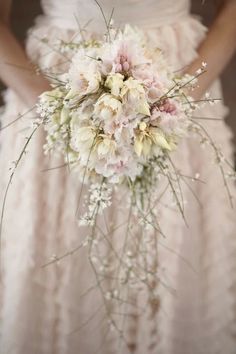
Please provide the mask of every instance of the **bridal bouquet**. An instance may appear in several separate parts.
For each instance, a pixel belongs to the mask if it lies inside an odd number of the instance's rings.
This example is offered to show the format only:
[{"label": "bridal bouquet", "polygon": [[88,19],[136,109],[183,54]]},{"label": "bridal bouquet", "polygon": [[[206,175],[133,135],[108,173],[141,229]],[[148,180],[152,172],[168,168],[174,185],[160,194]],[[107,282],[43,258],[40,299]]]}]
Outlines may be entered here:
[{"label": "bridal bouquet", "polygon": [[[38,110],[47,133],[46,152],[56,151],[64,155],[65,163],[78,171],[78,176],[83,176],[83,180],[93,184],[90,189],[91,195],[96,190],[100,211],[110,204],[110,197],[112,189],[115,185],[125,185],[131,190],[135,191],[136,201],[143,209],[142,201],[148,198],[144,196],[157,186],[157,181],[161,175],[168,175],[171,164],[170,159],[171,152],[178,148],[178,144],[182,137],[187,134],[191,123],[190,118],[197,104],[185,93],[196,85],[197,77],[205,71],[205,62],[195,77],[187,75],[180,76],[173,73],[159,50],[147,47],[143,33],[127,25],[124,29],[117,31],[112,28],[109,32],[109,38],[102,40],[93,40],[81,41],[77,46],[69,44],[66,49],[73,52],[71,63],[68,71],[58,78],[54,89],[41,95],[38,106]],[[94,205],[94,197],[91,208],[88,204],[88,211],[80,221],[84,224],[93,225],[95,220]]]}]

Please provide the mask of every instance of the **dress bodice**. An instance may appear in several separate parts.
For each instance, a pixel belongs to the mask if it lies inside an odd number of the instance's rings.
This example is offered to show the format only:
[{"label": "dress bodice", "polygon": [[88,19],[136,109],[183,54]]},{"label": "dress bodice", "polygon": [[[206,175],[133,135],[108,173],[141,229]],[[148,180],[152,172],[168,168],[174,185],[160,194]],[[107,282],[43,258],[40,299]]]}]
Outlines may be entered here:
[{"label": "dress bodice", "polygon": [[[109,19],[114,7],[114,13],[113,18],[117,27],[118,26],[127,23],[145,28],[150,27],[157,27],[164,24],[178,21],[180,19],[189,13],[190,4],[190,0],[107,0],[99,0],[99,3],[107,19]],[[82,28],[87,22],[91,20],[89,27],[96,30],[103,28],[105,28],[105,22],[103,18],[101,10],[95,0],[42,0],[42,4],[45,14],[52,20],[67,28],[78,28],[78,21]]]}]

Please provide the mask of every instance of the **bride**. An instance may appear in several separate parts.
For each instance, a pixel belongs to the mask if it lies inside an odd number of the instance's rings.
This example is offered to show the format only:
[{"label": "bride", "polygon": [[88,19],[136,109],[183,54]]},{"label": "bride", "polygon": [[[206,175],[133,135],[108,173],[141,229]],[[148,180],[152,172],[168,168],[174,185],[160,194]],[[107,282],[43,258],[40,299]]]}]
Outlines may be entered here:
[{"label": "bride", "polygon": [[[158,277],[171,287],[157,283],[157,299],[148,299],[144,316],[139,316],[139,309],[146,294],[133,290],[126,300],[136,304],[122,315],[123,326],[118,331],[107,318],[102,305],[102,299],[84,251],[78,248],[81,233],[74,215],[77,201],[76,191],[79,187],[76,178],[65,169],[49,170],[61,163],[59,158],[46,158],[42,151],[45,135],[39,130],[28,146],[27,153],[18,168],[6,201],[1,243],[0,332],[0,342],[1,354],[59,354],[132,353],[197,354],[236,353],[236,228],[235,211],[230,208],[221,177],[213,163],[209,147],[199,150],[198,145],[186,138],[182,147],[175,155],[175,164],[188,176],[200,175],[207,184],[191,182],[191,189],[185,189],[187,227],[173,210],[162,205],[160,218],[167,239],[163,240],[164,247],[158,247]],[[41,73],[63,61],[63,57],[50,46],[59,39],[68,40],[78,31],[78,22],[83,27],[90,19],[89,30],[102,34],[105,28],[98,4],[93,0],[42,0],[44,15],[39,17],[29,33],[25,53],[14,37],[9,26],[10,0],[2,0],[0,4],[0,78],[9,88],[5,94],[5,107],[1,119],[1,133],[0,168],[1,174],[0,187],[1,205],[13,164],[22,148],[30,121],[35,117],[33,108],[40,93],[51,88],[48,80]],[[236,0],[222,1],[218,14],[209,32],[189,12],[190,0],[100,0],[105,16],[109,17],[113,7],[115,24],[121,26],[126,22],[144,29],[148,40],[156,43],[175,70],[183,68],[187,73],[194,74],[204,60],[208,65],[208,72],[200,78],[199,86],[194,92],[194,99],[200,99],[206,91],[210,90],[212,97],[221,98],[220,83],[216,80],[233,55],[236,47]],[[224,122],[206,119],[201,122],[217,143],[221,145],[225,155],[231,158],[232,148],[230,144],[231,134]],[[215,106],[206,105],[199,113],[199,117],[225,118],[227,110],[221,101]],[[116,200],[109,212],[110,221],[115,225],[122,220],[122,200]],[[122,228],[113,235],[118,244],[122,237]],[[49,260],[61,259],[43,267]],[[121,309],[111,308],[111,315]],[[199,197],[200,204],[196,202],[193,193]]]}]

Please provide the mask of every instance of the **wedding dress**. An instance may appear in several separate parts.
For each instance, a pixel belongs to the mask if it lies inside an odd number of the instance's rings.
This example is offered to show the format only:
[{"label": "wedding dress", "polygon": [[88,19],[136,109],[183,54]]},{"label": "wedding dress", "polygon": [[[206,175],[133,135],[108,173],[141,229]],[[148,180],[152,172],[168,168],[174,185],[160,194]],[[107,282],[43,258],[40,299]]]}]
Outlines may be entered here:
[{"label": "wedding dress", "polygon": [[[188,227],[176,212],[163,203],[160,213],[160,221],[167,237],[161,240],[158,250],[158,276],[167,286],[158,283],[158,306],[150,306],[144,316],[139,316],[135,309],[125,317],[126,346],[120,339],[116,330],[107,331],[109,325],[101,305],[102,301],[98,286],[93,287],[95,280],[83,248],[73,252],[59,262],[43,267],[53,255],[60,256],[75,249],[80,243],[80,232],[75,215],[79,184],[76,176],[64,169],[47,170],[63,163],[59,157],[46,158],[43,153],[44,134],[40,129],[32,140],[11,184],[6,202],[2,236],[0,305],[1,323],[0,354],[122,354],[129,353],[150,354],[233,354],[236,350],[236,231],[235,210],[231,209],[220,173],[213,162],[209,145],[200,150],[198,143],[186,137],[175,157],[176,166],[188,176],[199,175],[207,184],[188,181],[191,188],[200,201],[200,206],[190,189],[186,186],[183,191],[186,202],[185,213]],[[144,29],[150,43],[156,43],[175,70],[180,70],[196,57],[196,48],[205,36],[206,30],[200,22],[189,14],[190,4],[188,0],[100,0],[105,16],[109,17],[114,6],[114,23],[120,27],[126,22]],[[44,14],[38,18],[27,39],[27,51],[30,58],[45,71],[64,59],[49,44],[57,40],[68,40],[78,28],[78,21],[82,27],[91,19],[88,29],[99,33],[105,30],[104,20],[97,4],[92,0],[42,0]],[[27,136],[33,113],[29,113],[1,132],[0,186],[1,202],[14,162],[18,157]],[[221,145],[225,155],[232,158],[231,134],[224,121],[200,120],[217,143]],[[10,89],[5,94],[6,104],[1,119],[3,127],[28,109]],[[201,117],[213,117],[224,118],[228,111],[221,101],[216,105],[207,105],[197,114]],[[122,197],[109,209],[109,218],[115,224],[122,220]],[[213,97],[222,97],[219,82],[215,82],[210,91]],[[140,295],[138,291],[130,295],[138,305]],[[116,233],[117,243],[122,236],[122,229]]]}]

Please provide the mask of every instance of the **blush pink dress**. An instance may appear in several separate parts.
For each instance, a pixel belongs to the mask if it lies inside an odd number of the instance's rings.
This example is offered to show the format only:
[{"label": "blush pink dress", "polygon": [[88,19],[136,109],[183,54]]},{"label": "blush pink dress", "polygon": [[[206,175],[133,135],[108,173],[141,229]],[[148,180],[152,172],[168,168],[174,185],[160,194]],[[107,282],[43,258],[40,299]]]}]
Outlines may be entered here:
[{"label": "blush pink dress", "polygon": [[[82,248],[50,266],[42,267],[53,255],[59,256],[76,248],[80,243],[84,232],[78,227],[74,212],[76,208],[79,184],[76,175],[68,173],[67,169],[43,170],[62,164],[60,157],[46,158],[43,153],[44,134],[41,129],[32,140],[13,180],[6,203],[2,237],[1,262],[0,311],[0,354],[125,354],[129,353],[146,354],[236,354],[236,225],[235,210],[231,209],[220,173],[212,162],[212,153],[207,145],[204,150],[190,138],[185,138],[174,158],[176,166],[186,175],[193,176],[198,173],[207,184],[190,182],[191,188],[201,201],[199,205],[188,187],[183,187],[187,227],[175,209],[167,206],[171,203],[167,196],[161,206],[160,219],[166,238],[160,240],[157,251],[158,257],[158,278],[156,302],[147,301],[146,310],[140,317],[138,309],[143,303],[145,296],[142,291],[132,290],[129,298],[138,306],[126,310],[124,317],[124,332],[126,343],[119,338],[116,330],[111,330],[103,309],[101,295],[95,284],[94,276],[88,263],[86,251]],[[114,18],[116,25],[121,26],[125,23],[139,26],[145,30],[148,40],[160,48],[175,70],[181,69],[196,57],[196,49],[206,34],[206,30],[200,22],[189,14],[190,4],[188,0],[99,0],[107,17],[115,6]],[[106,29],[99,9],[94,0],[42,0],[44,14],[38,18],[27,39],[27,50],[29,57],[43,69],[52,68],[63,59],[50,45],[61,39],[68,40],[78,28],[78,20],[82,26],[91,19],[89,28],[98,33]],[[0,167],[1,174],[0,185],[1,202],[10,173],[9,169],[17,158],[29,131],[29,123],[32,117],[29,113],[16,123],[1,132]],[[202,124],[222,148],[226,156],[232,158],[231,133],[223,121],[202,120]],[[6,103],[1,119],[3,127],[27,109],[13,91],[8,90],[5,97]],[[126,216],[122,197],[117,197],[109,211],[109,217],[113,224],[120,223]],[[207,105],[199,112],[199,116],[224,118],[227,110],[222,102],[213,106]],[[221,89],[218,81],[211,88],[212,97],[221,97]],[[112,237],[119,246],[125,231],[121,228]]]}]

